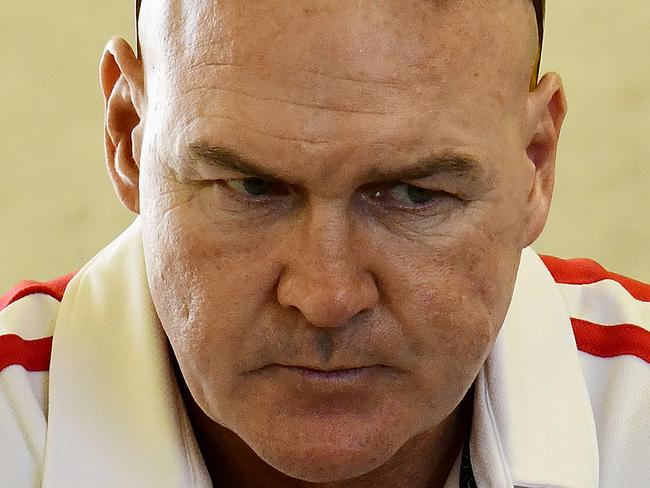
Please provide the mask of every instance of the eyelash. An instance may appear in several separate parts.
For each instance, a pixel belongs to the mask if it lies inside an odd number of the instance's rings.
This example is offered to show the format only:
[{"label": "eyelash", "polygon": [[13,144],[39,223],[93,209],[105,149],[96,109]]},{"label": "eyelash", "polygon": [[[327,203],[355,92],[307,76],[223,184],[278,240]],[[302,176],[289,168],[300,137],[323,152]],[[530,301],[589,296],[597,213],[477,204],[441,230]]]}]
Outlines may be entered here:
[{"label": "eyelash", "polygon": [[[385,183],[377,185],[373,185],[368,193],[373,196],[363,197],[379,207],[386,208],[378,202],[378,195],[383,195],[400,186],[404,186],[430,193],[431,200],[424,204],[411,206],[397,205],[387,205],[392,210],[396,210],[409,213],[423,213],[440,204],[440,199],[451,200],[449,199],[459,200],[456,196],[448,192],[437,190],[433,190],[402,182],[397,182],[393,183]],[[225,180],[218,180],[219,184],[223,187],[236,199],[240,202],[250,207],[254,207],[258,205],[269,201],[277,197],[277,192],[275,195],[258,197],[252,196],[247,196],[229,186],[229,183],[236,182],[244,182],[248,180],[257,180],[271,184],[275,189],[279,186],[286,190],[285,184],[259,178],[250,177]],[[285,196],[292,191],[283,191],[280,196]]]}]

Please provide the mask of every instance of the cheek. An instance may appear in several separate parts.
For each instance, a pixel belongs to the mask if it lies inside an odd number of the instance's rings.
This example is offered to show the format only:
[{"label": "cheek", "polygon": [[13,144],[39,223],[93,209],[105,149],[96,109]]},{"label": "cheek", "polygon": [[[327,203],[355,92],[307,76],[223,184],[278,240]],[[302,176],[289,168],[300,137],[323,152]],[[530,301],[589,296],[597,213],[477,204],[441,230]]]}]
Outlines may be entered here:
[{"label": "cheek", "polygon": [[[429,400],[439,402],[441,391],[455,402],[460,400],[480,369],[492,343],[498,332],[499,324],[491,310],[490,304],[482,301],[480,296],[472,293],[474,287],[468,284],[464,286],[456,276],[454,281],[445,279],[446,285],[434,288],[427,292],[415,292],[409,308],[418,309],[419,313],[413,313],[411,319],[403,322],[408,329],[408,348],[413,370],[419,387],[430,395]],[[403,310],[408,314],[410,310]]]},{"label": "cheek", "polygon": [[[422,399],[429,405],[438,404],[442,391],[452,403],[460,400],[471,384],[482,366],[503,322],[511,296],[518,262],[517,250],[502,245],[488,233],[475,231],[470,235],[441,238],[435,247],[412,249],[394,254],[391,268],[385,270],[385,276],[393,276],[392,287],[387,289],[388,304],[397,320],[402,325],[412,369],[415,373],[418,388],[427,395]],[[421,256],[427,258],[414,260],[412,256]]]},{"label": "cheek", "polygon": [[148,277],[154,304],[189,388],[197,402],[205,411],[215,411],[207,404],[217,398],[228,397],[235,387],[230,381],[243,369],[251,365],[251,354],[245,352],[259,350],[255,335],[250,333],[267,297],[266,285],[272,284],[264,275],[264,258],[261,254],[262,248],[242,234],[234,234],[209,222],[191,195],[180,192],[167,192],[162,200],[163,205],[151,206],[143,215],[145,232],[143,233]]}]

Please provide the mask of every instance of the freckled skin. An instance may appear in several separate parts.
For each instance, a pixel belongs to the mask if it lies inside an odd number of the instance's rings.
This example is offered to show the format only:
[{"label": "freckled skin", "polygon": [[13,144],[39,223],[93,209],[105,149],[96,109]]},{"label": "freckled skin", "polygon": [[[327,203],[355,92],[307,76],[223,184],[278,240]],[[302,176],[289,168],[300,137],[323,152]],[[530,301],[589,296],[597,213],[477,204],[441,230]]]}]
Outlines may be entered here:
[{"label": "freckled skin", "polygon": [[[441,487],[458,453],[471,412],[471,386],[501,327],[512,293],[521,250],[537,237],[546,219],[551,195],[556,142],[565,109],[560,78],[550,74],[533,93],[528,91],[536,40],[534,11],[526,1],[447,2],[442,6],[420,0],[370,1],[236,1],[144,2],[142,16],[143,67],[118,43],[110,53],[120,64],[139,117],[136,127],[123,127],[108,116],[108,160],[120,199],[142,215],[147,272],[155,307],[173,350],[188,410],[213,480],[233,486],[306,487]],[[443,176],[408,183],[439,192],[425,210],[410,213],[385,195],[377,201],[362,176],[368,170],[406,166],[429,154],[457,153],[476,159],[483,170],[480,177],[461,179]],[[285,184],[278,194],[257,202],[224,182],[246,176],[193,160],[188,147],[199,142],[228,148],[278,176]],[[327,369],[381,364],[387,367],[361,387],[325,393],[305,388],[289,375],[264,367],[281,362]],[[133,145],[133,159],[114,142],[122,137]],[[119,92],[107,106],[119,113]],[[129,76],[129,62],[144,77]],[[137,183],[125,181],[130,169]]]}]

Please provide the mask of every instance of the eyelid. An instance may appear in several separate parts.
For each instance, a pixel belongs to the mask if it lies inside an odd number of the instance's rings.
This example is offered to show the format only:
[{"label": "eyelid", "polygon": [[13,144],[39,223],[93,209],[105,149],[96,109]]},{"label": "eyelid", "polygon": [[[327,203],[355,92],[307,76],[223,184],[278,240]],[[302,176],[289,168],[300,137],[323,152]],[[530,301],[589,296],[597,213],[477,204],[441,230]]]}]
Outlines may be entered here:
[{"label": "eyelid", "polygon": [[[291,185],[272,178],[265,178],[253,176],[245,176],[238,178],[222,178],[215,181],[224,188],[236,198],[239,200],[249,204],[262,203],[274,199],[288,196],[288,195],[293,193]],[[280,186],[283,190],[286,189],[286,191],[273,193],[269,195],[258,196],[245,194],[234,189],[227,183],[242,181],[248,179],[257,179],[262,180],[275,186]]]},{"label": "eyelid", "polygon": [[[370,189],[363,198],[376,208],[383,213],[399,212],[407,214],[435,214],[436,210],[441,204],[462,202],[461,198],[455,194],[445,190],[428,188],[402,181],[397,182],[388,182],[372,185]],[[375,195],[380,192],[384,195],[394,188],[402,185],[411,186],[432,192],[433,196],[431,201],[424,204],[410,206],[397,203],[391,204],[383,203],[387,200],[398,201],[389,197],[382,196],[376,197]]]}]

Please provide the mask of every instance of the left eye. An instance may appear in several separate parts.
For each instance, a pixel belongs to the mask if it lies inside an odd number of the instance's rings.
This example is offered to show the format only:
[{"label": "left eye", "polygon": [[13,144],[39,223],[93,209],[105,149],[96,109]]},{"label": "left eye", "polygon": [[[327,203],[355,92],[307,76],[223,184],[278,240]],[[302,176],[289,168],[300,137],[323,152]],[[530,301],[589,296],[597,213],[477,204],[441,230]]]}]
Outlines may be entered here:
[{"label": "left eye", "polygon": [[443,192],[424,188],[404,183],[403,183],[392,186],[387,190],[379,190],[373,193],[375,198],[381,198],[384,193],[389,195],[389,198],[397,202],[402,206],[409,207],[418,207],[426,205],[446,194]]},{"label": "left eye", "polygon": [[253,197],[260,197],[286,194],[286,190],[279,184],[271,180],[253,177],[249,177],[247,178],[233,179],[225,181],[225,184],[234,191],[244,196]]}]

